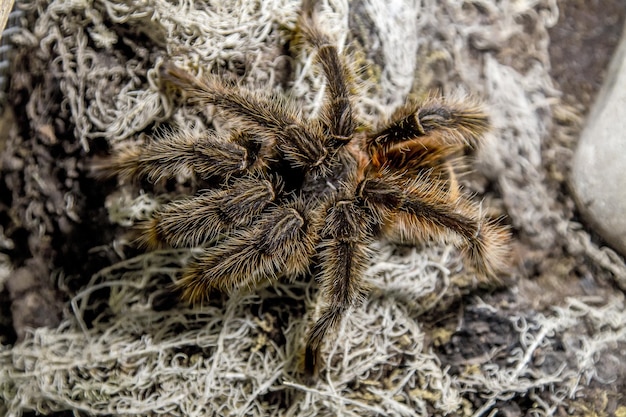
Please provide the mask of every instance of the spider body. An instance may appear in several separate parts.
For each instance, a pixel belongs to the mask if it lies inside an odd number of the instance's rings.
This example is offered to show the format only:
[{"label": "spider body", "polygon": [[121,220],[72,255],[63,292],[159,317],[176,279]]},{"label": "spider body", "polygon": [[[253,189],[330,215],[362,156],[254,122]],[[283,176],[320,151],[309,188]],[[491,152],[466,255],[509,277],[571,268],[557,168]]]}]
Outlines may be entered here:
[{"label": "spider body", "polygon": [[423,103],[410,103],[398,110],[391,120],[377,130],[360,126],[352,110],[348,72],[337,50],[315,24],[312,1],[305,1],[299,23],[303,36],[317,51],[318,61],[328,82],[326,101],[318,118],[306,120],[292,103],[279,96],[250,91],[214,77],[198,78],[170,64],[161,67],[161,79],[183,92],[191,103],[212,106],[238,126],[230,136],[171,134],[144,146],[121,150],[108,161],[107,172],[130,178],[145,177],[154,180],[190,170],[212,185],[195,196],[166,204],[141,226],[140,240],[145,246],[204,247],[202,253],[187,266],[178,284],[185,299],[192,302],[206,298],[213,291],[228,291],[240,286],[252,286],[262,280],[313,274],[319,283],[324,307],[307,336],[304,365],[307,374],[315,374],[319,368],[319,354],[323,341],[349,309],[364,296],[363,274],[372,255],[371,242],[381,238],[410,243],[431,239],[453,242],[462,249],[471,265],[480,273],[493,275],[504,266],[508,231],[482,216],[481,209],[460,190],[453,170],[464,148],[477,146],[488,127],[487,116],[471,102],[430,99]]}]

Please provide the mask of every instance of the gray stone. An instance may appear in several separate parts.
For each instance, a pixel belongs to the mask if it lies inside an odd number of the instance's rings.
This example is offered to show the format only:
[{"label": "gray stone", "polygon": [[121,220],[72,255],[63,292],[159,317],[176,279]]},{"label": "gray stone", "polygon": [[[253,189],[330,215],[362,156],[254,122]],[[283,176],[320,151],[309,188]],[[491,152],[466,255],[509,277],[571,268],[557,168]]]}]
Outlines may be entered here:
[{"label": "gray stone", "polygon": [[579,208],[584,217],[613,248],[626,256],[626,32],[625,32],[610,66],[603,86],[591,111],[581,137],[574,160],[571,181]]}]

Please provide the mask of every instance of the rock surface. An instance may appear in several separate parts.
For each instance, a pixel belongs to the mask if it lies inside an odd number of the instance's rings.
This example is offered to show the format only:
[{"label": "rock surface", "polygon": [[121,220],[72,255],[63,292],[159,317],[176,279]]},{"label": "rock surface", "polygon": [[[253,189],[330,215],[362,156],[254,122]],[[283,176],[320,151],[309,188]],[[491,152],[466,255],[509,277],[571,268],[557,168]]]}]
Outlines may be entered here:
[{"label": "rock surface", "polygon": [[572,184],[579,208],[585,218],[613,248],[626,255],[626,179],[626,31],[611,64],[603,87],[591,111],[574,159],[572,174]]}]

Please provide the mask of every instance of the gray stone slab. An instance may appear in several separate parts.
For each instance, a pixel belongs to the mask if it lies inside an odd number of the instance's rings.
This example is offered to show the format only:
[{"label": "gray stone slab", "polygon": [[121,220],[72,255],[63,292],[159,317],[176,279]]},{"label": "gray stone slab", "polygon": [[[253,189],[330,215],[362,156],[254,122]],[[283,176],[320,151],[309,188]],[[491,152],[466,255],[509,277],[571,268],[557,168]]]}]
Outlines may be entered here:
[{"label": "gray stone slab", "polygon": [[604,84],[591,111],[581,137],[574,159],[571,181],[579,208],[584,217],[613,248],[626,255],[626,32],[625,32],[609,68]]}]

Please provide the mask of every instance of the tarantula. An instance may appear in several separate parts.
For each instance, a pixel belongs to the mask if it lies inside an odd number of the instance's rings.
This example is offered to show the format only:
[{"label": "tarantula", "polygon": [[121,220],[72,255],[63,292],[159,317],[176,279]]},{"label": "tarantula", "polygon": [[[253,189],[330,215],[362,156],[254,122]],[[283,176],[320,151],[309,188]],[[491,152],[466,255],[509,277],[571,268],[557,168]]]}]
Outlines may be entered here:
[{"label": "tarantula", "polygon": [[143,147],[133,147],[120,151],[108,161],[108,172],[129,178],[146,177],[153,181],[190,170],[211,185],[196,196],[167,203],[141,226],[139,241],[146,246],[203,247],[202,251],[185,269],[177,285],[184,299],[193,302],[206,298],[212,291],[227,291],[240,286],[251,286],[262,280],[313,274],[319,283],[324,307],[319,318],[307,334],[304,361],[306,374],[315,375],[320,365],[319,353],[324,340],[352,305],[360,302],[364,295],[363,274],[372,255],[371,243],[380,237],[409,244],[431,238],[451,242],[463,249],[467,259],[480,274],[493,275],[504,266],[508,230],[483,216],[479,207],[460,190],[454,170],[465,148],[475,148],[488,128],[488,118],[477,105],[460,100],[430,99],[421,103],[408,103],[377,131],[358,124],[353,109],[349,73],[336,47],[316,25],[312,0],[305,0],[298,23],[303,36],[317,51],[317,59],[327,81],[326,99],[318,119],[303,118],[294,103],[278,95],[252,91],[212,76],[199,78],[171,64],[162,65],[160,75],[163,81],[181,91],[193,105],[210,105],[236,126],[227,138],[208,133],[202,135],[170,134]]}]

